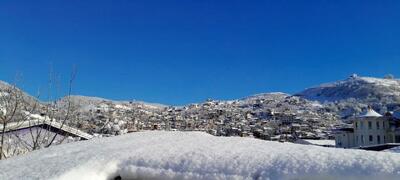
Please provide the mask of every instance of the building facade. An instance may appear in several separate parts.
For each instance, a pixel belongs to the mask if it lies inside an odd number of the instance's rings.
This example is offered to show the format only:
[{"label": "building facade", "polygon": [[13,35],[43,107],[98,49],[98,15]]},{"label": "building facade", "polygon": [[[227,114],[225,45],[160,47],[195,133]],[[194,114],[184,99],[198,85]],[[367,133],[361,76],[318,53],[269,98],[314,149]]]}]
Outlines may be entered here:
[{"label": "building facade", "polygon": [[384,115],[379,114],[370,107],[361,115],[353,119],[352,127],[337,129],[335,132],[335,137],[336,147],[341,148],[361,148],[365,147],[382,145],[392,143],[400,143],[400,133],[399,118],[393,113],[388,113]]}]

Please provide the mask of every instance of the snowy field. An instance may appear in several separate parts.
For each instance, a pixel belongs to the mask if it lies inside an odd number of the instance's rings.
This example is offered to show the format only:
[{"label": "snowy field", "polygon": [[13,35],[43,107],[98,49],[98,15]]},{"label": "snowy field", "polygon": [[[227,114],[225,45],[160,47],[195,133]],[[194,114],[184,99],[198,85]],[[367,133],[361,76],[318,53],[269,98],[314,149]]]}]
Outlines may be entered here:
[{"label": "snowy field", "polygon": [[255,139],[235,137],[215,137],[201,132],[142,132],[109,138],[96,139],[56,146],[9,159],[0,162],[0,179],[50,179],[73,180],[71,179],[100,180],[113,179],[119,175],[123,179],[398,179],[400,175],[400,154],[388,152],[371,152],[359,150],[347,150],[295,144],[264,141]]}]

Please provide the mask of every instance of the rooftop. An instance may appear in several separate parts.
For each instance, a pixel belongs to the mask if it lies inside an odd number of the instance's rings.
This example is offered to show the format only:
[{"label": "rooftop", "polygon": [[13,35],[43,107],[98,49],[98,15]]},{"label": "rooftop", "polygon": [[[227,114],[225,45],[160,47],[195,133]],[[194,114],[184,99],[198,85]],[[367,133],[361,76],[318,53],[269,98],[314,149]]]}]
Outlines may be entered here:
[{"label": "rooftop", "polygon": [[378,113],[370,107],[368,107],[367,110],[368,111],[366,111],[358,117],[362,118],[375,117],[382,117],[382,115]]}]

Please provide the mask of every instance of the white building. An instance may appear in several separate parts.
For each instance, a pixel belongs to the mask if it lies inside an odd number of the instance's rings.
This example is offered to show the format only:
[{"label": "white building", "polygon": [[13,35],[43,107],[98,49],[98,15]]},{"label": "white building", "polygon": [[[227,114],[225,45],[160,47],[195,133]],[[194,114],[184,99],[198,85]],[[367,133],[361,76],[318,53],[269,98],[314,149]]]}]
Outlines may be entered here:
[{"label": "white building", "polygon": [[335,134],[335,141],[336,147],[343,148],[365,147],[382,145],[392,143],[400,143],[400,136],[399,119],[389,113],[384,116],[380,114],[375,111],[370,107],[361,115],[353,119],[352,128],[346,128],[338,129]]}]

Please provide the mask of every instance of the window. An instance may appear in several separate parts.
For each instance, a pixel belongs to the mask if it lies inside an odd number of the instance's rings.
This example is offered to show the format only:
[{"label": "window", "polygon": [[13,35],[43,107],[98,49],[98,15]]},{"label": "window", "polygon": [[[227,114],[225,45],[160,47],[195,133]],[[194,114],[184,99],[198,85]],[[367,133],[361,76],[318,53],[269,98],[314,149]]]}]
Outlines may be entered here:
[{"label": "window", "polygon": [[383,121],[383,129],[385,129],[385,121]]},{"label": "window", "polygon": [[381,144],[381,139],[379,135],[377,135],[377,143],[380,144]]},{"label": "window", "polygon": [[384,143],[386,143],[386,136],[384,136]]},{"label": "window", "polygon": [[364,138],[362,134],[361,136],[361,143],[363,146],[364,142]]},{"label": "window", "polygon": [[360,123],[360,129],[363,129],[364,124],[363,126],[363,124],[365,123],[361,122]]},{"label": "window", "polygon": [[380,130],[378,129],[380,129],[380,124],[378,120],[376,123],[376,129]]},{"label": "window", "polygon": [[396,135],[395,138],[395,143],[400,143],[400,136]]},{"label": "window", "polygon": [[358,127],[358,122],[355,122],[355,129],[359,128]]},{"label": "window", "polygon": [[369,142],[372,142],[373,140],[373,136],[371,135],[369,135]]},{"label": "window", "polygon": [[368,121],[368,128],[371,129],[372,129],[372,122],[370,121]]}]

